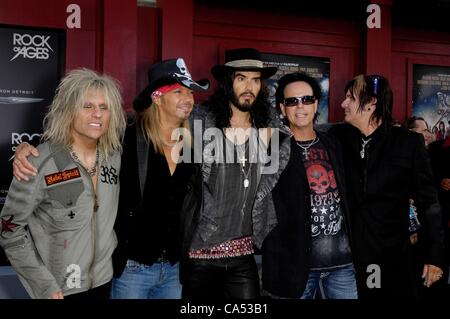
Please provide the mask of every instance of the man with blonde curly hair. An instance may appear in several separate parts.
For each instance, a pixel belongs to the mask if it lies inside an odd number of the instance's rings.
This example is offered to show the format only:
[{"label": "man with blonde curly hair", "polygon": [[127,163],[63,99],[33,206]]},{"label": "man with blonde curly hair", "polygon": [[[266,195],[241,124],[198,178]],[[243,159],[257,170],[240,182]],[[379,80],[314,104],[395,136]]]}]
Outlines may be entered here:
[{"label": "man with blonde curly hair", "polygon": [[26,290],[32,298],[62,299],[68,296],[98,298],[108,298],[113,271],[111,257],[117,241],[113,228],[118,203],[121,142],[126,123],[122,109],[122,101],[118,85],[111,77],[86,69],[78,69],[70,72],[63,78],[56,91],[55,97],[44,120],[44,131],[41,144],[37,148],[39,155],[29,160],[37,168],[36,175],[23,181],[14,179],[10,187],[6,201],[0,216],[2,222],[1,226],[0,243]]}]

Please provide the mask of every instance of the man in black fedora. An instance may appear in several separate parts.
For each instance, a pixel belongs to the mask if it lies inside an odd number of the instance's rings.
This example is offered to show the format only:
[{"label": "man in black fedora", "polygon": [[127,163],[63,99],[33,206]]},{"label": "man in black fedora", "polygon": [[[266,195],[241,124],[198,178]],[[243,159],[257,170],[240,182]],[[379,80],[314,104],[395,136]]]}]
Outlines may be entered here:
[{"label": "man in black fedora", "polygon": [[[218,148],[213,161],[209,161],[205,151],[208,147],[203,147],[201,199],[197,199],[198,205],[188,204],[184,207],[195,207],[201,211],[192,233],[185,236],[182,268],[183,297],[190,299],[214,299],[233,298],[244,299],[257,298],[259,294],[259,277],[254,255],[253,245],[260,246],[267,233],[273,228],[276,221],[275,215],[267,215],[253,209],[258,203],[257,195],[262,163],[253,158],[251,135],[255,130],[269,128],[272,117],[266,80],[277,72],[277,67],[264,67],[258,50],[248,48],[226,51],[225,64],[214,66],[211,71],[218,84],[218,88],[203,106],[195,109],[192,116],[194,131],[200,124],[203,131],[216,130],[215,143],[223,146]],[[192,216],[188,209],[182,213],[186,216]],[[268,144],[268,137],[262,141]],[[227,152],[224,160],[222,152]]]},{"label": "man in black fedora", "polygon": [[181,297],[181,288],[179,277],[180,243],[179,228],[182,202],[189,182],[195,170],[194,164],[190,162],[177,161],[184,143],[192,144],[186,138],[179,140],[173,132],[180,128],[188,128],[188,119],[194,105],[193,91],[207,91],[210,82],[205,79],[197,81],[193,80],[183,59],[179,58],[162,61],[152,66],[148,73],[148,86],[134,99],[133,106],[136,112],[136,119],[127,129],[124,140],[124,151],[122,157],[122,168],[120,176],[121,186],[118,214],[115,226],[119,241],[115,254],[114,272],[116,277],[113,281],[112,298],[121,299],[177,299]]},{"label": "man in black fedora", "polygon": [[[124,139],[121,166],[119,177],[120,182],[119,205],[117,217],[114,228],[118,239],[118,244],[113,256],[114,277],[111,297],[119,299],[177,299],[181,297],[181,287],[179,279],[180,239],[180,223],[181,205],[192,178],[199,173],[199,167],[190,162],[179,162],[178,158],[183,145],[190,142],[184,135],[181,141],[174,138],[173,132],[180,128],[189,128],[188,120],[194,104],[193,91],[207,91],[210,82],[205,79],[198,81],[193,80],[183,59],[178,58],[157,62],[148,70],[148,84],[138,95],[132,104],[137,115],[130,116]],[[23,168],[33,169],[25,159],[33,151],[31,146],[25,147],[21,145],[17,151],[14,168],[15,177],[24,178],[31,173]],[[111,172],[101,171],[101,178],[107,180]]]}]

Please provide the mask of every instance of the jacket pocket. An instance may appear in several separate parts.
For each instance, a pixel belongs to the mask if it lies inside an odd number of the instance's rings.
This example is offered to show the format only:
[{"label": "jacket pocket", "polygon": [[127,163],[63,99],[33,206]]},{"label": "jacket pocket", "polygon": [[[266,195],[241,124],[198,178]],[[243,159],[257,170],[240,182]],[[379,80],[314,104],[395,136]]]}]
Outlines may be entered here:
[{"label": "jacket pocket", "polygon": [[62,185],[58,185],[47,189],[47,192],[50,200],[55,201],[63,207],[68,208],[75,206],[77,202],[79,197],[84,190],[84,185],[82,179]]},{"label": "jacket pocket", "polygon": [[88,219],[89,213],[77,207],[74,207],[70,209],[52,209],[49,214],[55,227],[59,229],[66,230],[75,230],[80,228],[84,224],[90,220],[90,216]]},{"label": "jacket pocket", "polygon": [[82,180],[77,181],[47,189],[48,196],[51,205],[47,211],[55,226],[59,229],[69,230],[78,228],[88,220],[87,216],[90,216],[90,211],[83,209],[83,205],[77,204],[80,196],[84,190],[84,186]]}]

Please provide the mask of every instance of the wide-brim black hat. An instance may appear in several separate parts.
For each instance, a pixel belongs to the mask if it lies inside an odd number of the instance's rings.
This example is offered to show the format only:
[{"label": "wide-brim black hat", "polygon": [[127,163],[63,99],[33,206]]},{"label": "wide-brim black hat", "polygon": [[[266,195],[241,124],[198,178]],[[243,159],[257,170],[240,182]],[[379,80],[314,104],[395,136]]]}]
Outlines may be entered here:
[{"label": "wide-brim black hat", "polygon": [[148,70],[148,80],[149,84],[137,95],[133,102],[133,107],[138,113],[148,108],[152,103],[151,94],[156,90],[166,85],[178,83],[194,91],[206,91],[209,87],[209,79],[203,79],[194,81],[182,57],[177,59],[171,59],[162,61],[155,64]]},{"label": "wide-brim black hat", "polygon": [[225,64],[221,65],[217,65],[212,68],[211,71],[212,74],[216,80],[219,80],[228,73],[240,70],[245,71],[256,71],[261,72],[261,77],[266,79],[269,78],[277,72],[277,67],[264,67],[261,57],[260,52],[255,49],[251,48],[238,48],[240,49],[228,50],[225,53]]}]

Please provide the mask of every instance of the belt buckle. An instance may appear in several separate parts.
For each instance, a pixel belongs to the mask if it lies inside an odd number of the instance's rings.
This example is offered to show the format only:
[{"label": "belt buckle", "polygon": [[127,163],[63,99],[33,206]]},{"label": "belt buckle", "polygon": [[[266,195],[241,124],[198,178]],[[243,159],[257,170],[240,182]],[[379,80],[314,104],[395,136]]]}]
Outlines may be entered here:
[{"label": "belt buckle", "polygon": [[166,256],[167,254],[166,250],[163,250],[159,256],[156,261],[157,263],[161,263],[168,262],[168,260]]}]

